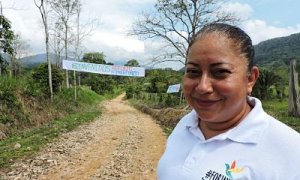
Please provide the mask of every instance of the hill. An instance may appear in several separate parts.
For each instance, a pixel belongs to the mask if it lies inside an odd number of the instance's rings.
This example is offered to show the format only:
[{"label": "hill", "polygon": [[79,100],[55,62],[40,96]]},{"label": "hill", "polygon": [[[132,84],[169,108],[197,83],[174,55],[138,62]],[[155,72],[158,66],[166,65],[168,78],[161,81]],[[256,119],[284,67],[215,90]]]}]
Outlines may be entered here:
[{"label": "hill", "polygon": [[[21,63],[23,66],[23,67],[31,69],[42,63],[45,63],[46,61],[46,54],[44,53],[42,54],[38,54],[21,58]],[[51,54],[51,52],[49,56],[50,58],[52,63],[55,64],[55,60],[56,58],[55,54]],[[121,60],[119,61],[112,62],[113,64],[118,65],[123,65],[127,62]],[[69,60],[74,60],[74,58],[69,58]],[[63,59],[62,57],[61,59]]]},{"label": "hill", "polygon": [[[40,54],[29,56],[22,58],[21,59],[21,63],[23,66],[23,67],[31,69],[32,68],[33,68],[42,63],[45,63],[46,61],[46,54],[44,53],[42,54]],[[55,56],[54,54],[50,54],[49,56],[51,60],[52,63],[55,63]]]},{"label": "hill", "polygon": [[[254,56],[255,63],[261,67],[269,67],[273,68],[282,67],[287,68],[290,60],[295,59],[300,61],[300,33],[296,33],[289,36],[270,39],[262,42],[254,46],[255,50],[255,58]],[[46,62],[46,57],[45,53],[43,54],[39,54],[22,58],[21,62],[25,68],[33,68],[41,63]],[[118,65],[123,65],[127,62],[120,60],[122,61],[116,61],[112,63]],[[55,55],[50,53],[50,58],[54,64]],[[184,69],[182,67],[181,71]]]},{"label": "hill", "polygon": [[290,60],[295,59],[299,61],[300,59],[300,33],[296,33],[289,36],[270,39],[262,42],[256,45],[255,46],[255,60],[256,64],[262,67],[271,67],[288,66],[290,61]]}]

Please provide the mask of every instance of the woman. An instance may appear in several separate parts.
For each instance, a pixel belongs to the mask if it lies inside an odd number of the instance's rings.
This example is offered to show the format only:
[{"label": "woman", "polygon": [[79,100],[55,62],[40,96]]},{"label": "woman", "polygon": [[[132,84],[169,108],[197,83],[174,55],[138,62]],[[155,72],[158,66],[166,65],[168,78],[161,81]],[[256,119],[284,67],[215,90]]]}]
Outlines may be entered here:
[{"label": "woman", "polygon": [[165,180],[181,180],[186,179],[190,180],[197,179],[203,180],[207,179],[214,180],[239,179],[256,180],[300,180],[300,136],[297,132],[265,113],[259,100],[249,96],[260,72],[257,67],[253,65],[254,49],[250,38],[244,31],[237,27],[219,23],[205,26],[196,36],[189,49],[185,73],[183,81],[183,88],[186,100],[193,110],[180,120],[168,140],[165,151],[158,164],[158,179]]}]

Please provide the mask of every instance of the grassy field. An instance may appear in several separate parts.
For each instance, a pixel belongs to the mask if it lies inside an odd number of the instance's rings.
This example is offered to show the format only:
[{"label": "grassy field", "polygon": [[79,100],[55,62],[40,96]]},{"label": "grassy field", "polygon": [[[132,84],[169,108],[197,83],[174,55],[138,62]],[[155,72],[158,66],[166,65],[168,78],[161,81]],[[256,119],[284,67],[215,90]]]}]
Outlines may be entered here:
[{"label": "grassy field", "polygon": [[266,100],[262,102],[264,108],[266,112],[294,129],[300,133],[300,118],[288,116],[288,100],[286,99],[282,100],[282,101],[275,99],[272,100]]}]

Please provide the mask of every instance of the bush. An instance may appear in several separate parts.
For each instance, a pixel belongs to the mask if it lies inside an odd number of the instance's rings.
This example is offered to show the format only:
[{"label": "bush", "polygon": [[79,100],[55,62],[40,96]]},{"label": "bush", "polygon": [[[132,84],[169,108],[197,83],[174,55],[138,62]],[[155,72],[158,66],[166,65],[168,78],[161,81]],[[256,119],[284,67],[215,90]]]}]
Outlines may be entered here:
[{"label": "bush", "polygon": [[[41,90],[44,94],[48,94],[49,92],[49,83],[48,68],[48,64],[44,63],[43,63],[33,70],[32,77],[33,83],[35,83],[39,86]],[[63,73],[61,69],[55,65],[53,65],[51,66],[52,72],[52,81],[53,91],[54,93],[59,91],[59,88],[63,81]]]},{"label": "bush", "polygon": [[109,76],[102,76],[99,75],[95,76],[90,76],[89,80],[88,85],[92,87],[90,88],[97,93],[101,95],[103,95],[110,92],[114,89],[114,85],[115,83],[113,79]]},{"label": "bush", "polygon": [[5,77],[0,77],[0,115],[1,113],[0,119],[0,123],[5,124],[12,124],[10,125],[18,124],[22,124],[28,120],[26,115],[24,111],[23,110],[21,102],[17,99],[17,94],[20,90],[20,83],[14,79],[13,78]]}]

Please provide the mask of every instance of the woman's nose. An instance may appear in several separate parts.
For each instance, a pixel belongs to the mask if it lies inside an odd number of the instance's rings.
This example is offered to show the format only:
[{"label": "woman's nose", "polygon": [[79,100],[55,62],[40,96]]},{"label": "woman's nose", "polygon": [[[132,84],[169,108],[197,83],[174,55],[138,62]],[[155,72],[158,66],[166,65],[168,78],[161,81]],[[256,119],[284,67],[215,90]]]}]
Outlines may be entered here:
[{"label": "woman's nose", "polygon": [[211,79],[206,75],[202,75],[200,78],[196,87],[196,91],[197,90],[199,94],[205,94],[213,92],[213,89]]}]

